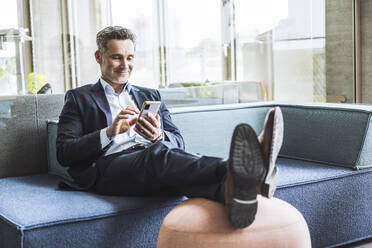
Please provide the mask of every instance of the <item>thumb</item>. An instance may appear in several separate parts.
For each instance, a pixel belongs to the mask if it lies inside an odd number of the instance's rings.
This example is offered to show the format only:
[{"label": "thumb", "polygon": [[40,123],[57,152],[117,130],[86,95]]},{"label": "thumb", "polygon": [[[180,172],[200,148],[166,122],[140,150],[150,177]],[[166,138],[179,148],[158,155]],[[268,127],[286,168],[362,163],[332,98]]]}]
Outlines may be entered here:
[{"label": "thumb", "polygon": [[137,122],[138,118],[136,117],[134,118],[132,118],[129,122],[130,127],[131,126],[135,124]]}]

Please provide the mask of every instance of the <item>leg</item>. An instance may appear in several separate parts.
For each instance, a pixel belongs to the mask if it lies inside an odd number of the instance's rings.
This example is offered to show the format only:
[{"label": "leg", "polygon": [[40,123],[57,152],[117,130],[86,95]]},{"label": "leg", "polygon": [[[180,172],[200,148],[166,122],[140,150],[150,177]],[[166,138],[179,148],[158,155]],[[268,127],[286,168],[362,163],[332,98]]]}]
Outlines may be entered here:
[{"label": "leg", "polygon": [[281,110],[278,106],[269,110],[266,116],[264,124],[263,130],[259,136],[258,139],[261,145],[264,157],[265,166],[267,169],[265,180],[259,192],[264,196],[269,198],[272,197],[276,189],[278,168],[275,165],[277,156],[278,156],[283,140],[283,118]]},{"label": "leg", "polygon": [[252,128],[247,124],[243,124],[239,125],[235,128],[231,143],[225,191],[225,203],[229,216],[231,222],[234,227],[241,228],[245,227],[251,224],[254,220],[257,209],[257,194],[260,193],[264,196],[271,197],[274,193],[276,186],[276,171],[275,162],[282,144],[283,136],[283,120],[281,112],[279,108],[269,110],[265,120],[263,132],[258,138]]},{"label": "leg", "polygon": [[114,195],[131,195],[135,196],[172,194],[173,195],[184,195],[190,197],[202,197],[223,202],[223,196],[224,190],[222,185],[226,174],[226,162],[219,158],[204,156],[200,156],[188,153],[180,149],[169,147],[166,142],[157,142],[144,149],[129,153],[112,154],[111,156],[101,158],[97,163],[100,174],[95,188],[98,193]]}]

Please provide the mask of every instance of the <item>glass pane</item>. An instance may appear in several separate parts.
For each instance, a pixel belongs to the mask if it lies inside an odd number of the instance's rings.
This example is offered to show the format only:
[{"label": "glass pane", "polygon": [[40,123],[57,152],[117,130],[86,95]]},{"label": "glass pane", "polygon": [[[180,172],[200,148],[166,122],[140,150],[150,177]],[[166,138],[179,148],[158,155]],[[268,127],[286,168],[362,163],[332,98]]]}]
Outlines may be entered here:
[{"label": "glass pane", "polygon": [[72,17],[71,19],[72,23],[68,29],[69,34],[66,38],[67,45],[66,52],[72,60],[69,61],[71,70],[71,80],[70,84],[74,87],[89,84],[96,83],[100,75],[99,65],[96,62],[94,54],[97,49],[96,40],[96,33],[110,24],[109,16],[109,8],[110,0],[104,0],[93,1],[89,0],[80,0],[78,1],[70,1],[71,5],[67,5],[67,9]]},{"label": "glass pane", "polygon": [[238,79],[261,82],[267,99],[291,101],[326,101],[325,68],[325,0],[268,0],[256,1],[236,0],[236,18],[238,42]]},{"label": "glass pane", "polygon": [[202,0],[204,1],[195,0],[175,1],[171,0],[168,3],[168,24],[169,50],[169,57],[168,68],[170,68],[170,79],[171,83],[207,82],[212,81],[218,82],[222,81],[221,23],[221,1],[213,0]]},{"label": "glass pane", "polygon": [[34,94],[38,92],[47,82],[50,86],[53,93],[65,93],[65,81],[68,76],[65,72],[65,66],[69,63],[64,53],[63,32],[63,10],[62,1],[56,0],[34,0],[30,2],[33,4],[30,6],[32,14],[32,25],[33,65],[34,69],[33,74],[28,75],[27,81],[29,85],[34,85],[35,89],[29,90]]},{"label": "glass pane", "polygon": [[154,11],[153,0],[138,0],[134,1],[130,0],[111,0],[112,20],[112,24],[122,26],[131,29],[136,35],[137,39],[136,43],[135,66],[130,81],[135,84],[153,88],[158,88],[158,83],[156,70],[155,70],[157,62],[154,56],[156,40],[154,35],[155,23],[153,13]]},{"label": "glass pane", "polygon": [[0,7],[1,5],[0,12],[0,29],[18,28],[18,16],[17,5],[17,1],[0,0]]},{"label": "glass pane", "polygon": [[17,93],[17,79],[16,60],[16,56],[15,43],[11,42],[2,42],[0,52],[0,95],[16,95]]},{"label": "glass pane", "polygon": [[17,7],[17,1],[12,1],[0,0],[0,59],[0,95],[13,95],[17,94],[16,57],[16,50],[15,43],[6,39],[5,36],[9,37],[9,35],[5,35],[12,29],[18,28]]}]

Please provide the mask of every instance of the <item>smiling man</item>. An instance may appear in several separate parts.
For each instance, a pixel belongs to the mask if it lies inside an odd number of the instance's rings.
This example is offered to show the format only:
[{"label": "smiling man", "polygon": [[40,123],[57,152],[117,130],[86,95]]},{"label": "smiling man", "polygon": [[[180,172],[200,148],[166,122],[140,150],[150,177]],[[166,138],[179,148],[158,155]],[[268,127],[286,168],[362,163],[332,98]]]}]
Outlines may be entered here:
[{"label": "smiling man", "polygon": [[[59,118],[57,142],[57,158],[61,165],[68,167],[68,172],[75,181],[63,183],[75,189],[93,191],[99,194],[125,196],[184,195],[188,197],[202,197],[225,204],[232,225],[237,228],[246,227],[253,222],[257,209],[257,193],[270,198],[275,191],[276,173],[275,162],[282,143],[283,127],[282,115],[279,108],[270,110],[267,115],[262,133],[259,138],[248,124],[240,124],[235,128],[231,142],[229,160],[225,161],[220,158],[191,154],[184,151],[184,142],[179,130],[172,121],[169,112],[157,90],[132,85],[129,81],[134,66],[135,36],[130,30],[116,26],[103,29],[97,35],[97,43],[98,49],[95,53],[95,58],[101,69],[101,76],[97,83],[70,90],[66,93],[64,106]],[[144,101],[160,101],[161,105],[158,114],[138,118],[139,110]]]}]

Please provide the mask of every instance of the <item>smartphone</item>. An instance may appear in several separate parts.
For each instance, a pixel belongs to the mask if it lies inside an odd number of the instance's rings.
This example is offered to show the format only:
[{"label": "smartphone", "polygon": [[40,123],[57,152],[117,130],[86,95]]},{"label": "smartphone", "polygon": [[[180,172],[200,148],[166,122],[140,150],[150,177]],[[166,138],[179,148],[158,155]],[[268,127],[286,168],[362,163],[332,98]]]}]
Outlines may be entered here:
[{"label": "smartphone", "polygon": [[142,106],[140,113],[138,117],[139,118],[143,115],[144,117],[147,113],[151,113],[154,117],[156,115],[160,107],[161,103],[160,101],[145,101]]}]

